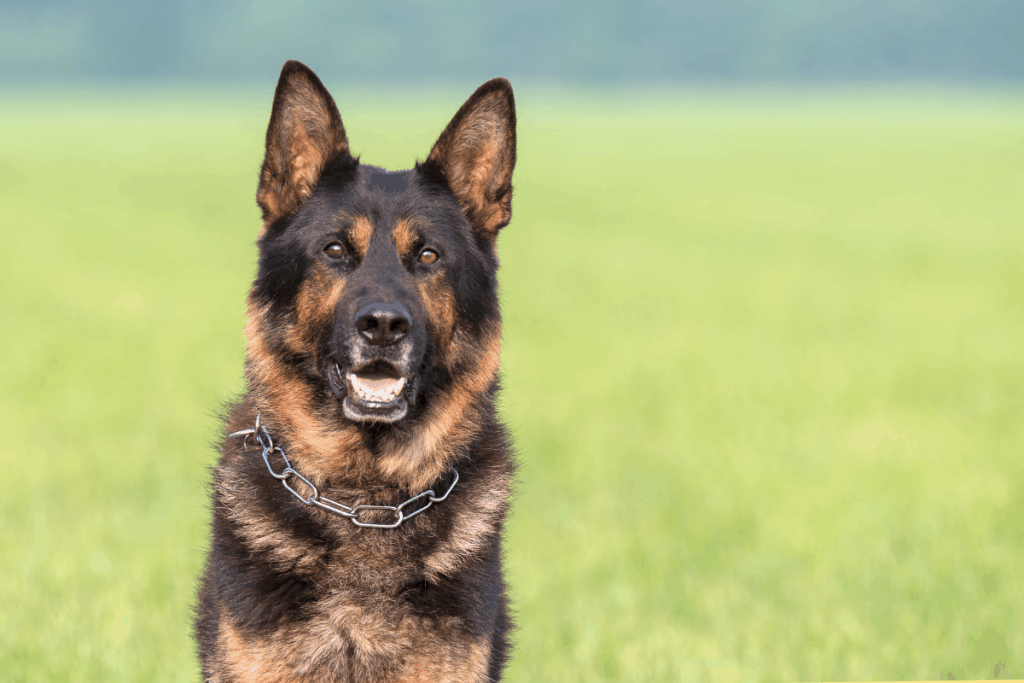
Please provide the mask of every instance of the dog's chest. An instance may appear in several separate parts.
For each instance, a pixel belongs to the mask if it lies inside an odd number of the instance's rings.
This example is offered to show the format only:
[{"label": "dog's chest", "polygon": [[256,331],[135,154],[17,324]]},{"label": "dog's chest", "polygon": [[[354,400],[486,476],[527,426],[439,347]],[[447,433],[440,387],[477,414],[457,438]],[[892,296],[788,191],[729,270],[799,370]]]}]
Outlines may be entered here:
[{"label": "dog's chest", "polygon": [[335,585],[314,601],[295,607],[290,619],[281,619],[276,627],[260,631],[244,630],[230,618],[223,620],[218,640],[225,680],[307,681],[313,683],[347,681],[399,681],[478,680],[485,675],[490,655],[490,644],[457,614],[429,613],[417,607],[435,599],[429,588],[405,590],[399,597],[376,591],[367,585]]}]

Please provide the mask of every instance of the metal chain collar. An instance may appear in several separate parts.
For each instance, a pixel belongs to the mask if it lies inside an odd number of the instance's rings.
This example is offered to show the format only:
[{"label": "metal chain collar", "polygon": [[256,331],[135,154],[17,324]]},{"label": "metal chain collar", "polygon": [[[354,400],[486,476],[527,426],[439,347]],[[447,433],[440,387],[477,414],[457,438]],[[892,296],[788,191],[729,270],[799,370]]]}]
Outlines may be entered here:
[{"label": "metal chain collar", "polygon": [[[292,467],[283,449],[275,445],[268,431],[262,425],[258,413],[254,428],[237,431],[228,435],[232,438],[243,437],[243,448],[245,448],[249,436],[253,436],[262,448],[262,457],[270,475],[281,482],[285,489],[305,505],[314,505],[322,509],[350,520],[357,527],[395,529],[405,521],[425,511],[435,503],[443,502],[453,490],[459,479],[458,471],[451,467],[454,479],[443,495],[437,496],[432,489],[423,492],[396,506],[386,505],[358,505],[351,507],[322,496],[315,485]],[[372,523],[359,519],[362,511],[379,510],[389,511],[396,517],[393,523]],[[311,492],[306,498],[289,483],[291,476],[309,488]],[[276,472],[270,462],[270,457],[276,452],[286,465],[280,472]],[[410,513],[405,512],[406,508],[424,499],[428,500],[426,504]]]}]

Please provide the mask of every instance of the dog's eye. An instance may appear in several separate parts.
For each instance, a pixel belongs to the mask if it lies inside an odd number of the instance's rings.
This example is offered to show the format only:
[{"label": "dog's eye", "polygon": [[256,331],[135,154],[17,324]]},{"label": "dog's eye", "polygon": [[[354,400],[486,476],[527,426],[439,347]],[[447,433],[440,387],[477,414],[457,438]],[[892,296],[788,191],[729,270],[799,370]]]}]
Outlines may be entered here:
[{"label": "dog's eye", "polygon": [[345,254],[345,250],[341,243],[337,242],[332,242],[325,247],[323,251],[329,258],[336,259],[342,258]]},{"label": "dog's eye", "polygon": [[420,253],[419,258],[419,262],[430,265],[438,260],[439,256],[436,252],[430,249],[425,249]]}]

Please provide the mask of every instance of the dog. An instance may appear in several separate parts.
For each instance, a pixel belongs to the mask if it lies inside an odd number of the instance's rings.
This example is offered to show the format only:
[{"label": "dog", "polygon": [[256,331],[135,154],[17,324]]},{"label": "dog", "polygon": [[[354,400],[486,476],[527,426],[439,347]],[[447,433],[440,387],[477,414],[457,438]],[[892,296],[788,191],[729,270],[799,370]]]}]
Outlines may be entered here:
[{"label": "dog", "polygon": [[257,274],[247,300],[245,394],[229,412],[220,459],[213,472],[211,544],[196,604],[195,633],[204,680],[216,683],[498,681],[508,658],[512,625],[502,568],[502,535],[515,459],[510,439],[496,412],[501,331],[496,274],[498,233],[511,219],[512,173],[516,159],[516,116],[512,86],[502,77],[486,82],[460,107],[425,159],[409,170],[393,172],[361,163],[351,152],[338,107],[317,76],[302,63],[285,63],[275,92],[256,198],[262,213]]}]

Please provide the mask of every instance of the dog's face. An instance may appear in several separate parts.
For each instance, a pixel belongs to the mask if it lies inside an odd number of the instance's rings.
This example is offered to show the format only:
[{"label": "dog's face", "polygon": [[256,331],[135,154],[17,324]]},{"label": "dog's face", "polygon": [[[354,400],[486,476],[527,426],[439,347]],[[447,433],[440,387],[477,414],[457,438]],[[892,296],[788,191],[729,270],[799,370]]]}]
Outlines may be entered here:
[{"label": "dog's face", "polygon": [[277,334],[287,329],[281,352],[295,354],[290,364],[340,404],[344,418],[353,422],[393,423],[408,417],[412,407],[445,379],[444,372],[459,350],[454,348],[456,330],[467,339],[478,339],[497,314],[494,253],[490,242],[476,234],[454,197],[419,170],[390,173],[360,164],[323,178],[292,218],[268,231],[261,241],[261,261],[253,297],[272,304]]},{"label": "dog's face", "polygon": [[296,61],[284,67],[275,96],[257,197],[264,218],[258,274],[249,298],[248,373],[277,414],[302,415],[319,430],[353,428],[376,433],[446,429],[470,401],[493,388],[501,327],[497,301],[495,240],[511,216],[511,177],[515,159],[515,115],[511,87],[501,78],[486,83],[461,107],[424,161],[408,171],[391,172],[361,164],[352,156],[337,107],[314,73]]}]

